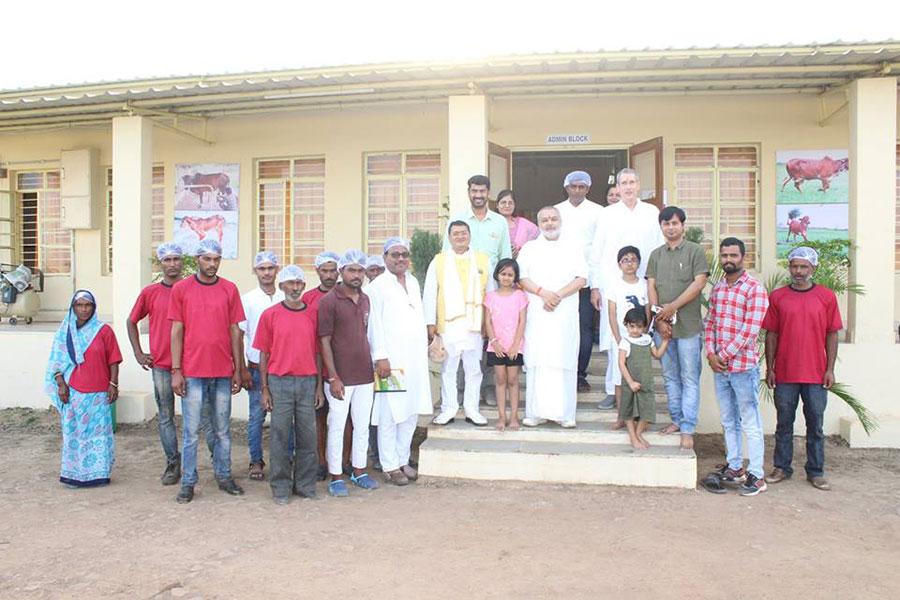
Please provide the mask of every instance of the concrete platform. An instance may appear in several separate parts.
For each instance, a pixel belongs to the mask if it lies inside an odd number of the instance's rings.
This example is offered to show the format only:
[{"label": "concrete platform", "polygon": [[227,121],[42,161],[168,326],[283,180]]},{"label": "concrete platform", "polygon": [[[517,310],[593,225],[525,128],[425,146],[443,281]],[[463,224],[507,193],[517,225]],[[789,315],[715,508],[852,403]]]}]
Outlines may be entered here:
[{"label": "concrete platform", "polygon": [[[626,429],[612,430],[613,421],[581,421],[575,429],[564,429],[554,423],[547,423],[534,428],[522,426],[518,431],[507,429],[501,432],[495,429],[496,419],[490,419],[487,426],[477,427],[458,418],[455,422],[444,426],[429,426],[428,439],[488,440],[486,441],[509,440],[521,442],[587,443],[600,444],[630,444]],[[661,429],[661,424],[654,424],[644,436],[652,446],[678,446],[680,442],[680,435],[660,435],[656,430]]]},{"label": "concrete platform", "polygon": [[656,487],[696,488],[696,457],[693,451],[667,446],[654,446],[647,450],[635,451],[630,445],[541,441],[452,439],[430,438],[420,447],[419,470],[421,475],[486,480],[502,480]]}]

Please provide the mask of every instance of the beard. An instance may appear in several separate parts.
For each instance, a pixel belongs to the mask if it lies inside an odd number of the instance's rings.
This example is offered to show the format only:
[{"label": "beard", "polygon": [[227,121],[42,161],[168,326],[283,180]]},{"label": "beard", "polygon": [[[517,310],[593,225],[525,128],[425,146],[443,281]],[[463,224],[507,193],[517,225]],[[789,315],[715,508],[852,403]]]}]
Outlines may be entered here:
[{"label": "beard", "polygon": [[739,267],[733,263],[726,263],[722,265],[723,271],[727,274],[731,274],[739,271]]},{"label": "beard", "polygon": [[555,241],[559,238],[560,234],[559,228],[554,230],[542,230],[542,234],[547,240],[551,241]]}]

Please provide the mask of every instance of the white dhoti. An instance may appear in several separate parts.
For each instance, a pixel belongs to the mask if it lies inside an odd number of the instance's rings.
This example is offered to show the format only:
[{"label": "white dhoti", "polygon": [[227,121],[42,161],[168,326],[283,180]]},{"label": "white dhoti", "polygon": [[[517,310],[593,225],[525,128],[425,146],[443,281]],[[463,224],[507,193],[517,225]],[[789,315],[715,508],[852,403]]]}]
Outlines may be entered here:
[{"label": "white dhoti", "polygon": [[566,369],[536,366],[528,368],[526,375],[526,399],[525,414],[526,418],[545,419],[560,422],[575,421],[576,417],[577,397],[577,369]]},{"label": "white dhoti", "polygon": [[379,417],[377,434],[379,457],[383,472],[387,473],[396,470],[409,463],[412,439],[417,425],[417,415],[413,414],[405,420],[400,422],[395,421],[389,404],[391,394],[379,393],[376,397],[376,404],[380,405],[378,413]]}]

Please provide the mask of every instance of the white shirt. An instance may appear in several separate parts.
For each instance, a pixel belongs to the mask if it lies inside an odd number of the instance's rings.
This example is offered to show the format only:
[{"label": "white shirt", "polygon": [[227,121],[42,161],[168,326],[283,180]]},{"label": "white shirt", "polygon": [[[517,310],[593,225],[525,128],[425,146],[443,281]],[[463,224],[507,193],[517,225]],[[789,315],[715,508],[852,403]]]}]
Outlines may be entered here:
[{"label": "white shirt", "polygon": [[607,287],[607,301],[616,303],[616,316],[619,326],[620,338],[628,337],[627,331],[624,325],[624,318],[629,309],[646,306],[648,302],[648,295],[646,279],[640,277],[636,283],[629,283],[620,277]]},{"label": "white shirt", "polygon": [[260,359],[260,351],[252,347],[252,345],[260,318],[264,310],[283,301],[285,297],[284,293],[277,286],[274,293],[271,297],[259,287],[254,288],[241,296],[242,303],[246,319],[239,324],[240,329],[244,332],[244,342],[245,358],[250,362],[258,364]]},{"label": "white shirt", "polygon": [[559,241],[568,242],[576,245],[583,250],[585,262],[590,259],[591,250],[604,208],[600,205],[587,199],[583,200],[576,208],[568,199],[554,206],[559,210],[561,220]]},{"label": "white shirt", "polygon": [[611,281],[618,279],[620,272],[618,267],[617,254],[622,247],[630,245],[638,248],[641,254],[641,262],[637,272],[638,278],[643,278],[646,270],[646,264],[652,251],[664,243],[658,220],[659,209],[654,205],[639,200],[632,210],[622,201],[604,209],[602,223],[596,229],[589,258],[590,274],[590,287],[594,289],[604,289],[604,279]]}]

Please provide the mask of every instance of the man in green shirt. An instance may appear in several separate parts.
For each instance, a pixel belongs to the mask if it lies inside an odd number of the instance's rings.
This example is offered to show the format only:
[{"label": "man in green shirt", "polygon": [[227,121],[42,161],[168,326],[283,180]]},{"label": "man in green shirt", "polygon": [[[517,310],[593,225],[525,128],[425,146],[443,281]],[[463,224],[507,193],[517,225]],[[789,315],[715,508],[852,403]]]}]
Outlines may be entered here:
[{"label": "man in green shirt", "polygon": [[[490,179],[483,175],[474,175],[468,179],[468,194],[471,208],[455,216],[451,221],[459,220],[469,225],[471,235],[470,248],[488,255],[491,272],[500,259],[512,257],[508,223],[504,217],[488,208],[488,198],[490,191]],[[443,251],[448,253],[451,249],[449,238],[445,234],[443,244]]]},{"label": "man in green shirt", "polygon": [[666,242],[651,253],[647,264],[648,296],[651,306],[662,307],[655,315],[657,335],[671,329],[671,339],[662,358],[663,375],[672,423],[660,432],[666,434],[681,433],[681,448],[693,449],[693,435],[696,429],[700,398],[700,380],[703,350],[703,331],[699,296],[706,284],[709,273],[708,262],[704,251],[699,245],[684,238],[686,215],[682,209],[671,205],[659,212],[659,223]]}]

